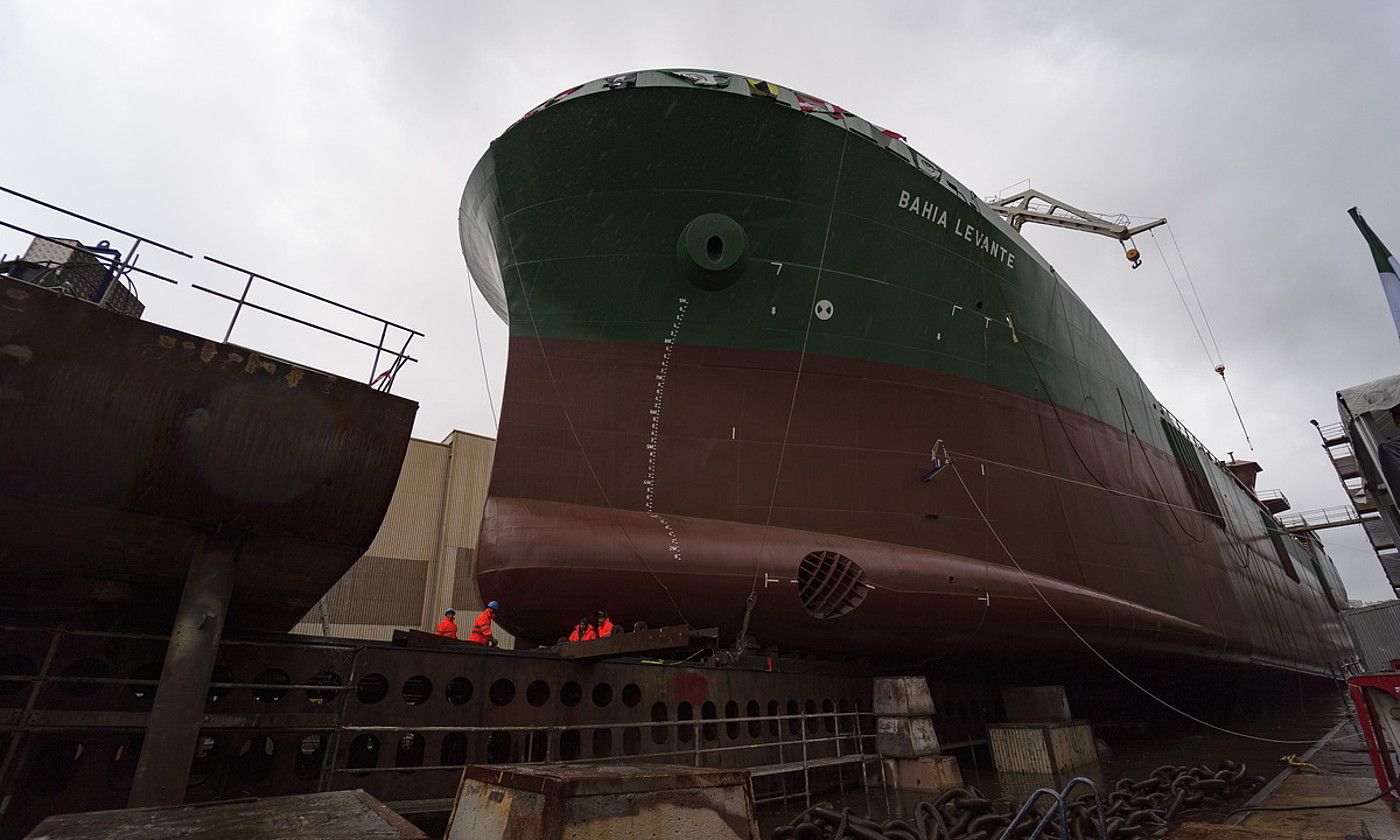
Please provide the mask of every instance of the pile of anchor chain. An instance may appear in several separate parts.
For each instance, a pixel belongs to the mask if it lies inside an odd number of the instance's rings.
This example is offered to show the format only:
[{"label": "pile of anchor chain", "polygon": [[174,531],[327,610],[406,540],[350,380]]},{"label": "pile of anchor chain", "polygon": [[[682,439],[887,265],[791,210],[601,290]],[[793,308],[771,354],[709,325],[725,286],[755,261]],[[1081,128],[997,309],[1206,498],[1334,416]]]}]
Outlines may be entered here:
[{"label": "pile of anchor chain", "polygon": [[[771,840],[993,840],[1027,837],[1054,804],[1048,797],[1022,817],[1017,826],[1008,830],[1018,808],[1015,804],[987,799],[975,786],[952,788],[934,800],[917,803],[910,817],[880,821],[851,814],[849,809],[838,810],[825,803],[813,805],[786,825],[773,830]],[[1214,772],[1206,765],[1191,767],[1165,764],[1140,781],[1127,778],[1118,781],[1103,800],[1104,822],[1108,840],[1127,840],[1161,836],[1172,822],[1233,796],[1258,789],[1266,782],[1263,776],[1248,776],[1245,764],[1225,761]],[[1058,840],[1092,840],[1100,837],[1092,791],[1070,797],[1066,810],[1070,835],[1065,838],[1057,815],[1038,836]]]}]

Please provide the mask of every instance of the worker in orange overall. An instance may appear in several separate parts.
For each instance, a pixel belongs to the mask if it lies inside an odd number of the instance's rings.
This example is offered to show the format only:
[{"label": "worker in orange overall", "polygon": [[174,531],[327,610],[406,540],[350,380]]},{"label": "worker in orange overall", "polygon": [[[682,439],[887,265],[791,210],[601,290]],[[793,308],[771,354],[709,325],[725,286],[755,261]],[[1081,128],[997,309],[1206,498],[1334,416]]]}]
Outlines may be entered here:
[{"label": "worker in orange overall", "polygon": [[578,623],[569,636],[569,641],[574,642],[592,640],[599,637],[588,617],[586,616],[579,619]]},{"label": "worker in orange overall", "polygon": [[481,612],[475,620],[468,641],[470,642],[494,647],[498,644],[492,634],[492,627],[494,619],[500,608],[498,601],[492,600],[487,605],[486,609]]},{"label": "worker in orange overall", "polygon": [[435,630],[436,635],[458,640],[458,627],[455,621],[455,617],[456,613],[455,609],[448,608],[445,613],[443,618],[438,624]]},{"label": "worker in orange overall", "polygon": [[602,609],[598,609],[596,613],[596,634],[598,638],[605,638],[614,634],[616,630],[616,626],[611,622],[606,611]]}]

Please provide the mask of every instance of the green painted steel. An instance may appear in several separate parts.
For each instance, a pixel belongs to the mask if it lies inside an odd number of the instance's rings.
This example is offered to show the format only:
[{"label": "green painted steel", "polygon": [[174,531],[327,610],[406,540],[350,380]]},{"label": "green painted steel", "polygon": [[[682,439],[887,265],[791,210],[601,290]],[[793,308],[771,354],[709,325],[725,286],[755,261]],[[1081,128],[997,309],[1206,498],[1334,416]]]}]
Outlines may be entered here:
[{"label": "green painted steel", "polygon": [[[664,339],[677,296],[693,292],[682,343],[815,353],[872,360],[958,375],[1038,397],[1126,429],[1125,408],[1141,435],[1157,404],[1096,318],[1016,232],[953,181],[961,196],[851,129],[756,97],[738,97],[700,89],[661,87],[602,93],[556,104],[521,123],[493,144],[490,159],[495,171],[510,174],[496,181],[505,228],[496,232],[512,335],[563,339],[655,342]],[[748,248],[722,289],[707,291],[677,259],[678,238],[694,219],[721,212],[742,225]],[[826,321],[812,315],[817,300],[831,300],[835,313]]]}]

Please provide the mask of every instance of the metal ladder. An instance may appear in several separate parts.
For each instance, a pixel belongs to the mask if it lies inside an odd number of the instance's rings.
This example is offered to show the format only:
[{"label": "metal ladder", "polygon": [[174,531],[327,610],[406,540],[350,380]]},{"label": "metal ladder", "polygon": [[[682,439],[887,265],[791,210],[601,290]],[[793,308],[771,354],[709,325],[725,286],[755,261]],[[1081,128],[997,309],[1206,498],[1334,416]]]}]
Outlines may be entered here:
[{"label": "metal ladder", "polygon": [[1098,837],[1102,840],[1108,840],[1109,836],[1106,829],[1103,813],[1103,802],[1099,790],[1093,781],[1084,777],[1075,777],[1070,780],[1061,791],[1048,788],[1040,788],[1032,792],[1017,812],[1009,825],[1000,836],[1001,840],[1008,840],[1024,818],[1042,797],[1048,795],[1055,801],[1054,807],[1042,817],[1026,840],[1037,840],[1054,817],[1058,814],[1062,837],[1069,837],[1067,810],[1067,796],[1079,784],[1087,785],[1094,792],[1095,806],[1095,814],[1098,826]]}]

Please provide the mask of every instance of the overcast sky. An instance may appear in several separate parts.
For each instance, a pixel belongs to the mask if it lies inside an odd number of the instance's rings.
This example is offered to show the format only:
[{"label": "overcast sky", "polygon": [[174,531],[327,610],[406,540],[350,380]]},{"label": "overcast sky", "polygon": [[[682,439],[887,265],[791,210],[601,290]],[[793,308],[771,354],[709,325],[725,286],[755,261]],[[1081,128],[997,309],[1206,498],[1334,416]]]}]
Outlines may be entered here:
[{"label": "overcast sky", "polygon": [[[1032,226],[1025,234],[1090,305],[1156,393],[1214,452],[1258,459],[1261,488],[1281,487],[1300,511],[1346,501],[1308,420],[1336,421],[1335,390],[1399,371],[1400,350],[1369,255],[1345,211],[1357,204],[1381,237],[1400,250],[1400,3],[724,3],[241,2],[234,4],[1,0],[0,85],[7,117],[0,139],[0,183],[201,255],[209,254],[426,331],[395,391],[421,402],[416,435],[438,440],[453,428],[493,435],[456,228],[457,205],[467,176],[490,142],[526,110],[566,87],[610,73],[657,67],[707,68],[745,73],[813,93],[908,136],[912,145],[984,196],[1024,180],[1089,210],[1169,218],[1214,330],[1255,449],[1250,454],[1228,400],[1149,236],[1138,240],[1146,264],[1132,272],[1112,240]],[[180,287],[142,280],[148,319],[218,338],[226,327],[231,306],[189,288],[192,281],[237,293],[239,275],[149,251],[141,264],[179,276]],[[240,321],[234,340],[337,372],[369,378],[374,352],[272,324],[255,314]],[[1323,533],[1354,598],[1385,599],[1390,591],[1363,536],[1355,528]],[[497,403],[505,369],[505,328],[477,298],[487,371]],[[90,229],[36,215],[0,195],[0,218],[90,240]],[[323,313],[263,292],[260,299],[315,318]],[[329,317],[335,325],[375,340],[373,326]],[[23,248],[22,238],[0,233],[0,251]]]}]

